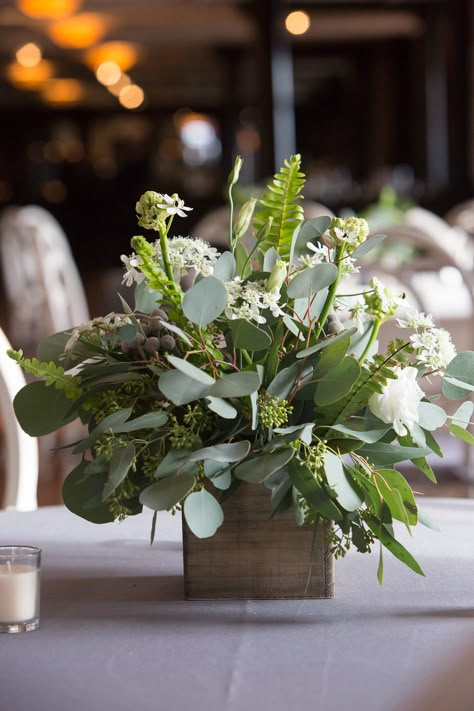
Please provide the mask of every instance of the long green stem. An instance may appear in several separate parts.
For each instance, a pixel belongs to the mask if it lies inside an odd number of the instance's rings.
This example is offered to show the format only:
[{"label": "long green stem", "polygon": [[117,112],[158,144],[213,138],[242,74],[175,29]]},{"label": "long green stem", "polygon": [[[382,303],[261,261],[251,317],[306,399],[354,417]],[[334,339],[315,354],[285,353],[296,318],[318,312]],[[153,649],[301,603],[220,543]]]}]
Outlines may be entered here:
[{"label": "long green stem", "polygon": [[234,206],[232,193],[232,189],[233,185],[230,185],[228,193],[229,199],[230,210],[229,237],[229,244],[231,248],[233,254],[235,250],[234,240],[233,229],[233,220]]},{"label": "long green stem", "polygon": [[315,340],[317,341],[323,329],[334,302],[337,292],[338,287],[342,277],[342,260],[344,248],[344,244],[338,248],[336,254],[336,260],[338,271],[337,277],[330,288],[318,321],[318,325],[314,334]]},{"label": "long green stem", "polygon": [[160,241],[161,253],[166,274],[168,278],[171,282],[175,283],[174,275],[169,256],[167,235],[168,229],[163,225],[162,227],[160,224],[159,234],[160,232]]},{"label": "long green stem", "polygon": [[368,342],[362,354],[358,360],[361,365],[365,360],[369,353],[372,346],[376,339],[378,335],[381,324],[381,321],[376,320],[378,321],[374,321],[371,334]]}]

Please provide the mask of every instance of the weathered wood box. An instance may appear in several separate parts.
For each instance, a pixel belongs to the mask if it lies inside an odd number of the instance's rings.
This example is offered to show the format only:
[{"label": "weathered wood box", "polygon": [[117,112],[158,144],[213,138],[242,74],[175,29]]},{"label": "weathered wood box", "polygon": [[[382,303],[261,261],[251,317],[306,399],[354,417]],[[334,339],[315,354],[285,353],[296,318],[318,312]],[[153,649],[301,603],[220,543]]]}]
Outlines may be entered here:
[{"label": "weathered wood box", "polygon": [[267,599],[334,598],[334,573],[333,556],[327,552],[323,525],[319,527],[313,549],[313,529],[309,526],[300,527],[295,522],[293,512],[289,511],[270,519],[271,511],[270,491],[264,485],[242,484],[236,493],[223,503],[224,523],[212,538],[198,539],[183,522],[184,583],[186,599],[193,600],[215,599]]}]

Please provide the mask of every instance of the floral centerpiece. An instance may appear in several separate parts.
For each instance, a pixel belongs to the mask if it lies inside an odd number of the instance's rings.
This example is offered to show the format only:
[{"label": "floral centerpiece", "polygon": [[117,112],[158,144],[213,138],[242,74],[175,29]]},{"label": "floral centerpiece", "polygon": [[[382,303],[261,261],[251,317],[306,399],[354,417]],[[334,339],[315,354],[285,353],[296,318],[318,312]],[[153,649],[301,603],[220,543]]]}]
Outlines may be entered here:
[{"label": "floral centerpiece", "polygon": [[[435,397],[424,394],[428,378],[448,400],[466,399],[474,389],[474,352],[457,354],[447,331],[436,327],[430,317],[412,310],[398,321],[401,335],[380,352],[377,337],[386,320],[394,317],[403,300],[374,278],[355,295],[347,287],[358,270],[358,259],[382,242],[383,235],[370,236],[367,221],[356,217],[304,219],[300,155],[288,159],[261,200],[250,199],[233,220],[232,193],[242,163],[238,157],[228,181],[230,205],[229,250],[221,254],[200,239],[170,235],[175,218],[185,218],[189,209],[178,196],[147,191],[135,205],[140,227],[153,231],[152,239],[132,237],[132,255],[123,257],[125,285],[136,285],[133,306],[121,298],[122,310],[50,337],[39,345],[37,359],[25,359],[20,350],[9,353],[26,371],[40,378],[21,389],[14,402],[17,416],[25,431],[35,436],[54,431],[78,417],[87,427],[87,436],[71,445],[82,461],[66,478],[63,491],[65,504],[77,515],[100,524],[140,513],[145,506],[156,512],[181,510],[191,531],[200,538],[212,536],[223,522],[222,502],[247,483],[265,485],[275,515],[293,508],[296,525],[333,522],[327,529],[328,545],[337,558],[351,546],[366,554],[376,541],[414,571],[423,574],[419,564],[396,537],[395,520],[410,528],[419,523],[430,525],[407,482],[394,465],[409,460],[434,482],[435,477],[426,457],[433,453],[443,456],[432,432],[445,425],[453,436],[471,444],[474,440],[467,428],[474,406],[468,399],[448,416]],[[193,283],[185,292],[180,285],[184,276]],[[380,555],[379,581],[384,574]],[[253,239],[244,238],[251,226]]]}]

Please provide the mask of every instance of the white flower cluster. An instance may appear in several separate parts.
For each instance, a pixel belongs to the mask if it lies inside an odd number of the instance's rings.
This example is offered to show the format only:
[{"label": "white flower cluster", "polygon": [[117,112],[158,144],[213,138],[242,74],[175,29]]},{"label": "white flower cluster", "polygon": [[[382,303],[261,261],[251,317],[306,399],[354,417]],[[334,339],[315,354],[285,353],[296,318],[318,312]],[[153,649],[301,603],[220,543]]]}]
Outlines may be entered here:
[{"label": "white flower cluster", "polygon": [[158,193],[154,191],[146,191],[140,198],[136,205],[136,209],[139,225],[147,229],[160,230],[167,218],[176,215],[183,217],[187,217],[186,212],[193,209],[184,205],[184,201],[175,193],[172,195]]},{"label": "white flower cluster", "polygon": [[230,320],[243,319],[254,321],[259,324],[265,323],[266,319],[260,312],[269,308],[273,316],[283,315],[284,313],[279,305],[280,294],[279,291],[267,291],[265,280],[242,282],[241,277],[235,277],[234,279],[225,283],[227,294],[227,305],[225,310],[225,314]]},{"label": "white flower cluster", "polygon": [[410,336],[410,342],[415,349],[417,354],[417,361],[425,366],[429,370],[436,371],[445,368],[456,355],[456,348],[452,342],[450,333],[444,329],[435,327],[431,316],[415,310],[412,310],[405,319],[398,319],[398,325],[403,328],[412,328],[417,331]]},{"label": "white flower cluster", "polygon": [[[299,257],[297,264],[297,269],[311,268],[319,264],[333,261],[334,257],[334,250],[322,245],[315,245],[308,241],[307,248],[311,251]],[[342,277],[359,272],[360,270],[360,266],[355,266],[356,259],[347,256],[341,261],[342,273]]]},{"label": "white flower cluster", "polygon": [[130,317],[125,315],[112,312],[107,315],[102,317],[98,317],[80,325],[72,330],[71,335],[64,348],[64,352],[67,353],[73,350],[81,335],[84,333],[96,330],[100,332],[114,331],[122,327],[131,323]]},{"label": "white flower cluster", "polygon": [[[218,251],[203,240],[196,238],[178,236],[168,240],[168,248],[169,258],[177,279],[183,276],[191,269],[195,270],[196,275],[201,274],[205,277],[213,274],[214,266],[220,254]],[[161,259],[161,250],[160,241],[155,241],[155,251],[158,258]]]}]

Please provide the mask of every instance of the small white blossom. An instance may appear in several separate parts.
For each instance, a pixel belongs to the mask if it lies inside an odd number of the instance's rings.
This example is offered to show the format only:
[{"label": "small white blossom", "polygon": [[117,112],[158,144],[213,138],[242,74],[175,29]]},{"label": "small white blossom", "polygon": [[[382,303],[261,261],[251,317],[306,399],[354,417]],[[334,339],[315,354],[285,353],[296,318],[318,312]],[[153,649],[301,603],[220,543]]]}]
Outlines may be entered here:
[{"label": "small white blossom", "polygon": [[239,319],[246,319],[261,324],[265,323],[266,319],[260,312],[269,309],[274,317],[284,314],[279,304],[280,294],[278,291],[267,291],[265,280],[242,282],[239,276],[234,279],[225,283],[227,294],[227,305],[225,311],[226,317],[232,320]]},{"label": "small white blossom", "polygon": [[403,293],[399,294],[395,294],[381,283],[376,277],[372,277],[370,283],[371,291],[364,294],[364,298],[367,308],[367,313],[376,320],[382,322],[386,321],[389,317],[395,314],[404,297]]},{"label": "small white blossom", "polygon": [[410,341],[417,352],[417,360],[430,370],[436,371],[445,368],[456,355],[456,349],[451,339],[451,335],[445,329],[433,328],[428,328],[421,332],[413,334],[410,338]]},{"label": "small white blossom", "polygon": [[95,318],[74,328],[73,329],[70,337],[66,343],[64,348],[64,352],[67,353],[73,350],[82,334],[93,331],[106,332],[111,331],[115,331],[123,326],[131,323],[130,317],[126,315],[112,312],[104,316]]},{"label": "small white blossom", "polygon": [[350,310],[351,317],[357,329],[361,334],[364,330],[364,326],[368,320],[367,309],[366,303],[359,299]]},{"label": "small white blossom", "polygon": [[341,274],[343,278],[350,275],[359,273],[360,269],[360,265],[356,265],[356,259],[349,257],[347,257],[340,262],[341,266]]},{"label": "small white blossom", "polygon": [[[201,274],[206,277],[213,274],[214,265],[220,255],[218,251],[203,240],[196,238],[178,236],[168,240],[168,250],[170,262],[177,278],[185,275],[189,270],[193,269],[196,274]],[[161,258],[161,246],[159,241],[155,241],[155,251],[158,258]]]},{"label": "small white blossom", "polygon": [[194,208],[186,207],[184,204],[184,200],[179,198],[177,194],[170,196],[166,194],[161,194],[161,202],[157,206],[158,209],[165,211],[168,215],[172,216],[176,214],[181,217],[187,217],[185,210],[186,211],[190,211]]},{"label": "small white blossom", "polygon": [[416,368],[412,367],[401,368],[399,367],[394,370],[397,379],[389,379],[382,393],[374,393],[369,400],[368,406],[373,413],[386,424],[392,424],[395,431],[399,436],[405,436],[408,432],[413,433],[414,425],[419,422],[419,404],[425,394],[416,381],[418,373]]},{"label": "small white blossom", "polygon": [[131,287],[134,282],[138,284],[142,282],[145,278],[144,274],[136,269],[143,263],[141,257],[134,252],[129,256],[122,254],[120,258],[125,266],[125,270],[122,281],[127,287]]},{"label": "small white blossom", "polygon": [[424,312],[420,312],[415,309],[411,309],[407,314],[405,319],[397,319],[397,323],[400,328],[411,328],[416,329],[420,328],[422,329],[433,328],[434,326],[433,320],[431,315],[427,315],[426,316]]}]

